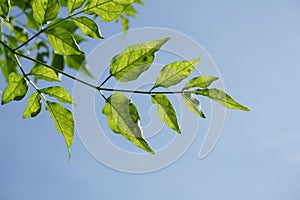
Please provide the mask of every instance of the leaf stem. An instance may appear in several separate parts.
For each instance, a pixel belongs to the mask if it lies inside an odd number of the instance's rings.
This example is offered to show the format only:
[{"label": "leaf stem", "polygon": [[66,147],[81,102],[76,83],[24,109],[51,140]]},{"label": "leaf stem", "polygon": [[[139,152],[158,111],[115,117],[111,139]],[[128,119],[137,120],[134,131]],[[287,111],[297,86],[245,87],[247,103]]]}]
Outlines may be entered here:
[{"label": "leaf stem", "polygon": [[113,76],[111,74],[97,87],[100,88]]}]

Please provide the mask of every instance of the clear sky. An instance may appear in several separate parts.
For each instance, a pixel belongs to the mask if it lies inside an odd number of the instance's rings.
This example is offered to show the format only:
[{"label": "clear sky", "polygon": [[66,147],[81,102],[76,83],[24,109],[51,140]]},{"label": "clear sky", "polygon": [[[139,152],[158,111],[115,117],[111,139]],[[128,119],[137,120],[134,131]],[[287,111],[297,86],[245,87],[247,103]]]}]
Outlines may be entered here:
[{"label": "clear sky", "polygon": [[[144,174],[129,174],[110,169],[99,162],[88,153],[76,133],[72,151],[72,160],[68,164],[65,145],[61,137],[53,128],[53,123],[45,111],[33,120],[22,120],[22,113],[27,101],[11,103],[0,107],[1,130],[0,141],[0,199],[14,200],[21,199],[31,200],[40,199],[48,200],[57,199],[91,199],[128,199],[135,200],[143,198],[147,200],[158,199],[201,199],[217,200],[221,199],[246,200],[254,199],[275,200],[295,200],[300,199],[299,187],[300,183],[300,137],[299,120],[300,114],[298,106],[300,99],[298,92],[300,68],[300,2],[296,0],[288,0],[242,1],[238,0],[218,1],[214,0],[208,1],[197,0],[181,1],[155,1],[145,0],[145,6],[138,6],[139,14],[136,20],[131,20],[131,28],[139,28],[153,26],[173,29],[185,33],[201,44],[210,54],[222,75],[226,90],[236,99],[251,108],[251,112],[228,111],[220,140],[210,155],[203,160],[198,159],[199,148],[203,139],[203,132],[199,132],[193,144],[183,156],[170,166],[156,172]],[[101,24],[101,30],[106,38],[122,31],[120,25],[111,24]],[[86,51],[91,51],[95,45],[95,40],[85,45]],[[207,126],[210,120],[203,120],[202,125]],[[1,76],[0,84],[3,91],[4,82]],[[69,89],[71,82],[64,79]]]}]

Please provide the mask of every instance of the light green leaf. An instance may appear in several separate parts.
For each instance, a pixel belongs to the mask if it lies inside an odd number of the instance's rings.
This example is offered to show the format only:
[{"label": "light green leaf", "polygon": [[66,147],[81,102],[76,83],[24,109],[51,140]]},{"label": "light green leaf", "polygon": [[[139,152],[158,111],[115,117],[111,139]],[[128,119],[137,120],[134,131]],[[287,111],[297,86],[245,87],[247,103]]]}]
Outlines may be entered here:
[{"label": "light green leaf", "polygon": [[41,109],[41,98],[39,93],[37,92],[34,93],[30,95],[28,100],[28,104],[23,114],[23,118],[31,118],[36,116],[40,113]]},{"label": "light green leaf", "polygon": [[8,21],[9,15],[10,5],[10,1],[8,0],[0,0],[0,17],[1,17]]},{"label": "light green leaf", "polygon": [[56,18],[59,12],[60,7],[59,2],[59,0],[32,0],[31,5],[32,5],[33,15],[34,19],[40,24],[42,25],[44,24],[48,21],[52,20]]},{"label": "light green leaf", "polygon": [[57,103],[48,101],[46,106],[46,110],[48,110],[50,114],[50,115],[54,120],[54,125],[57,131],[63,135],[65,141],[68,148],[69,154],[69,159],[70,157],[70,148],[72,144],[74,136],[74,121],[72,113],[67,109],[61,105]]},{"label": "light green leaf", "polygon": [[152,95],[152,103],[156,104],[158,108],[158,114],[160,119],[165,123],[172,129],[178,133],[181,133],[177,120],[176,113],[171,103],[168,98],[164,95],[162,94],[155,94],[157,95]]},{"label": "light green leaf", "polygon": [[199,58],[197,59],[186,61],[174,62],[167,65],[163,68],[159,74],[155,84],[153,88],[161,87],[165,87],[166,88],[170,86],[174,85],[180,82],[184,79],[188,77],[191,73],[196,65],[199,63],[200,59]]},{"label": "light green leaf", "polygon": [[137,13],[136,9],[131,5],[130,5],[124,10],[124,14],[131,17],[135,18]]},{"label": "light green leaf", "polygon": [[81,29],[82,33],[90,37],[95,38],[99,38],[103,39],[103,38],[100,34],[100,32],[98,28],[98,25],[92,20],[88,18],[83,16],[84,17],[72,18],[72,19],[77,26]]},{"label": "light green leaf", "polygon": [[189,93],[183,93],[182,95],[185,102],[189,110],[194,113],[198,115],[203,118],[206,118],[204,113],[203,113],[199,100],[195,98],[193,94]]},{"label": "light green leaf", "polygon": [[138,147],[150,153],[154,154],[154,152],[143,138],[142,133],[141,127],[139,125],[139,120],[140,118],[137,109],[134,104],[130,102],[130,101],[127,97],[120,93],[113,93],[108,99],[102,111],[103,114],[105,114],[108,120],[108,123],[113,132],[123,135],[124,137]]},{"label": "light green leaf", "polygon": [[136,45],[127,47],[122,53],[118,55],[113,58],[110,64],[110,74],[115,77],[118,81],[125,82],[131,81],[136,79],[145,71],[150,67],[154,60],[154,56],[155,52],[159,50],[161,46],[167,42],[171,38],[166,38],[159,40],[151,41]]},{"label": "light green leaf", "polygon": [[95,14],[99,16],[104,22],[108,22],[117,19],[128,6],[132,4],[134,0],[91,0],[85,5],[84,9],[87,14]]},{"label": "light green leaf", "polygon": [[39,25],[37,21],[33,18],[33,13],[31,12],[27,13],[26,11],[25,15],[26,13],[27,21],[26,26],[34,29],[38,31],[39,29]]},{"label": "light green leaf", "polygon": [[28,90],[28,86],[27,82],[24,77],[20,75],[13,72],[9,74],[8,79],[8,85],[5,89],[2,96],[2,101],[1,103],[2,105],[14,100],[18,101],[22,99],[26,94]]},{"label": "light green leaf", "polygon": [[66,29],[58,27],[58,28],[51,29],[46,32],[49,42],[53,48],[56,53],[62,55],[68,56],[69,55],[79,55],[83,53],[80,49],[76,41],[69,31],[68,33]]},{"label": "light green leaf", "polygon": [[76,55],[66,56],[66,63],[69,67],[81,72],[86,75],[92,78],[93,78],[93,75],[89,72],[89,68],[85,58],[85,55],[83,54],[79,55]]},{"label": "light green leaf", "polygon": [[183,90],[186,90],[194,87],[205,88],[209,87],[214,81],[218,80],[218,77],[208,76],[199,76],[197,77],[196,77],[192,79],[184,86]]},{"label": "light green leaf", "polygon": [[120,18],[121,20],[124,33],[126,34],[127,30],[128,32],[129,26],[129,21],[126,17],[122,16],[120,16]]},{"label": "light green leaf", "polygon": [[68,0],[67,3],[69,15],[75,10],[81,7],[85,1],[86,0]]},{"label": "light green leaf", "polygon": [[44,80],[52,82],[55,81],[59,82],[60,81],[57,75],[54,70],[51,69],[42,65],[38,64],[34,66],[31,70],[29,74],[29,75],[33,75],[36,77],[34,78],[40,79],[44,79]]},{"label": "light green leaf", "polygon": [[195,89],[195,94],[196,94],[208,97],[216,101],[226,107],[226,108],[235,109],[247,111],[250,111],[250,109],[238,103],[234,100],[227,94],[223,91],[216,89],[197,89],[196,91]]},{"label": "light green leaf", "polygon": [[67,20],[60,18],[56,18],[55,20],[51,21],[51,23],[49,25],[48,31],[49,30],[57,28],[63,28],[74,36],[74,32],[78,29],[78,26],[71,20]]},{"label": "light green leaf", "polygon": [[42,93],[46,94],[55,98],[59,101],[64,103],[68,103],[76,105],[75,104],[75,103],[71,96],[67,90],[59,86],[54,86],[50,87],[42,89],[41,90]]}]

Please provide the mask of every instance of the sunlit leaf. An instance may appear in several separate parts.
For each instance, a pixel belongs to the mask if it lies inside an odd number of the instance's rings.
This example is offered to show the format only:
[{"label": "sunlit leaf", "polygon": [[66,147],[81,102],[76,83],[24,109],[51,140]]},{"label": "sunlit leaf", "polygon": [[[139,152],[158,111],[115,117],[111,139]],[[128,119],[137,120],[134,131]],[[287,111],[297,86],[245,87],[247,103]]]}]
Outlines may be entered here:
[{"label": "sunlit leaf", "polygon": [[25,15],[26,13],[27,21],[26,26],[32,28],[36,30],[39,30],[39,26],[38,22],[34,19],[33,14],[33,12],[29,12],[28,14],[26,11]]},{"label": "sunlit leaf", "polygon": [[28,90],[28,85],[26,79],[21,75],[20,75],[13,72],[9,74],[8,81],[8,85],[3,92],[2,99],[1,105],[2,103],[2,105],[14,100],[18,101],[22,99],[26,94]]},{"label": "sunlit leaf", "polygon": [[40,24],[42,25],[44,24],[48,21],[52,20],[56,18],[59,12],[60,7],[59,2],[59,0],[32,0],[31,5],[32,5],[33,15],[34,19]]},{"label": "sunlit leaf", "polygon": [[174,85],[180,82],[189,76],[193,70],[195,66],[199,63],[200,59],[199,58],[197,59],[186,61],[174,62],[167,65],[163,68],[159,74],[155,84],[153,88],[161,87],[165,87],[166,88],[170,86]]},{"label": "sunlit leaf", "polygon": [[135,8],[131,5],[130,5],[124,10],[124,14],[131,17],[136,17],[137,12]]},{"label": "sunlit leaf", "polygon": [[140,117],[136,108],[130,101],[127,97],[120,93],[113,93],[108,99],[102,111],[102,113],[106,115],[108,120],[108,123],[113,132],[123,135],[124,137],[138,147],[150,153],[154,153],[153,151],[144,139],[143,140],[141,127],[139,125],[139,121]]},{"label": "sunlit leaf", "polygon": [[28,104],[23,114],[23,118],[31,118],[36,116],[40,113],[41,109],[41,98],[39,93],[38,92],[34,92],[36,93],[31,94],[28,99]]},{"label": "sunlit leaf", "polygon": [[136,79],[145,71],[150,67],[154,60],[154,56],[155,52],[159,50],[161,46],[167,42],[171,38],[165,38],[165,39],[146,42],[141,44],[136,45],[127,47],[122,53],[118,55],[113,58],[110,64],[110,74],[115,77],[118,81],[125,82],[131,81]]},{"label": "sunlit leaf", "polygon": [[189,110],[194,113],[203,118],[205,118],[205,115],[202,110],[199,100],[195,98],[193,94],[189,93],[183,93],[182,95],[185,102]]},{"label": "sunlit leaf", "polygon": [[156,104],[158,108],[158,114],[160,119],[165,123],[172,129],[178,133],[181,133],[177,120],[176,113],[171,103],[168,98],[164,95],[162,94],[155,94],[157,95],[152,95],[152,103]]},{"label": "sunlit leaf", "polygon": [[81,7],[85,1],[86,0],[67,0],[68,11],[70,15],[74,10],[75,10]]},{"label": "sunlit leaf", "polygon": [[5,18],[3,19],[8,20],[9,13],[10,7],[10,1],[8,0],[0,0],[0,17]]},{"label": "sunlit leaf", "polygon": [[34,75],[35,77],[35,78],[39,79],[43,79],[47,81],[53,82],[54,81],[59,81],[59,79],[57,75],[54,70],[51,69],[42,65],[38,64],[34,66],[31,70],[29,74],[30,75]]},{"label": "sunlit leaf", "polygon": [[98,28],[98,25],[92,20],[86,17],[80,17],[76,18],[72,18],[72,19],[76,25],[80,28],[83,34],[93,38],[103,38],[100,34],[100,32]]},{"label": "sunlit leaf", "polygon": [[227,94],[223,91],[216,89],[197,89],[196,91],[195,89],[195,94],[196,94],[208,97],[216,101],[226,107],[226,108],[235,109],[247,111],[250,111],[250,109],[238,103]]},{"label": "sunlit leaf", "polygon": [[83,73],[84,74],[89,76],[93,78],[93,75],[89,72],[89,68],[85,58],[85,55],[83,54],[79,55],[76,55],[66,56],[66,60],[65,61],[67,65],[67,66]]},{"label": "sunlit leaf", "polygon": [[122,16],[120,16],[121,21],[124,33],[125,32],[126,33],[128,31],[129,27],[129,21],[126,17]]},{"label": "sunlit leaf", "polygon": [[74,38],[66,29],[58,27],[58,28],[51,29],[46,32],[48,37],[49,42],[53,48],[56,53],[58,54],[67,56],[68,55],[79,55],[83,53],[80,49],[75,39]]},{"label": "sunlit leaf", "polygon": [[68,91],[62,87],[58,86],[53,86],[51,87],[46,88],[39,90],[43,93],[46,94],[55,98],[59,101],[65,103],[75,104],[75,103]]},{"label": "sunlit leaf", "polygon": [[63,28],[67,31],[72,34],[78,29],[78,26],[71,20],[65,20],[61,18],[56,18],[55,20],[51,21],[51,22],[49,26],[48,30],[59,28]]},{"label": "sunlit leaf", "polygon": [[194,87],[205,88],[209,87],[212,83],[218,79],[218,77],[208,76],[199,76],[197,77],[196,77],[192,79],[184,86],[183,90],[189,89]]}]

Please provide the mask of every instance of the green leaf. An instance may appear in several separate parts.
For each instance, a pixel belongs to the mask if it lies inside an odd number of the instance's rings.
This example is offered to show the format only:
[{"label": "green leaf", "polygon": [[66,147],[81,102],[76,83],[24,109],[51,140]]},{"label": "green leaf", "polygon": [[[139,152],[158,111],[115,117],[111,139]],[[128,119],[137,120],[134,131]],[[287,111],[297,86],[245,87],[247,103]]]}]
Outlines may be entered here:
[{"label": "green leaf", "polygon": [[8,0],[0,0],[0,17],[2,17],[4,19],[8,21],[9,15],[10,5],[10,1]]},{"label": "green leaf", "polygon": [[203,113],[199,100],[195,98],[193,94],[189,93],[183,93],[182,95],[185,102],[189,110],[194,113],[203,118],[206,118],[205,114]]},{"label": "green leaf", "polygon": [[134,104],[130,102],[130,101],[127,97],[120,93],[114,93],[108,98],[106,103],[102,111],[103,114],[107,116],[109,126],[113,132],[123,135],[124,137],[138,147],[150,153],[154,154],[154,152],[143,138],[142,133],[141,127],[139,125],[139,120],[140,118],[137,109]]},{"label": "green leaf", "polygon": [[38,31],[39,30],[39,26],[38,22],[34,19],[33,14],[32,12],[27,13],[27,12],[25,13],[27,17],[27,21],[26,26],[34,29]]},{"label": "green leaf", "polygon": [[122,16],[120,16],[120,18],[121,20],[124,33],[126,33],[128,31],[129,27],[129,21],[126,17]]},{"label": "green leaf", "polygon": [[108,22],[117,19],[128,6],[132,4],[134,0],[91,0],[84,6],[85,13],[90,14],[95,14],[99,16],[104,22]]},{"label": "green leaf", "polygon": [[33,15],[34,19],[40,24],[42,25],[46,23],[48,21],[55,19],[59,13],[60,6],[59,4],[59,0],[32,0],[31,5],[32,5]]},{"label": "green leaf", "polygon": [[38,79],[43,79],[47,81],[53,82],[55,81],[59,82],[60,81],[57,75],[54,70],[51,69],[42,65],[38,64],[31,69],[29,75],[33,75]]},{"label": "green leaf", "polygon": [[137,13],[136,9],[131,5],[130,5],[124,10],[124,14],[131,17],[135,18]]},{"label": "green leaf", "polygon": [[192,79],[184,86],[183,90],[186,90],[194,87],[205,88],[209,87],[214,81],[218,80],[218,77],[208,76],[199,76],[197,77],[196,77]]},{"label": "green leaf", "polygon": [[92,20],[86,17],[80,17],[76,18],[72,18],[72,19],[76,25],[80,28],[83,34],[93,38],[99,38],[103,39],[103,38],[100,34],[100,32],[98,28],[98,25]]},{"label": "green leaf", "polygon": [[79,55],[76,55],[66,56],[66,60],[65,61],[66,63],[69,67],[81,72],[86,75],[92,78],[93,78],[93,75],[89,72],[89,68],[85,58],[85,55],[83,54]]},{"label": "green leaf", "polygon": [[39,93],[37,92],[34,93],[30,95],[28,100],[28,104],[23,114],[23,118],[31,118],[36,116],[40,113],[41,109],[41,98]]},{"label": "green leaf", "polygon": [[195,89],[195,94],[196,94],[208,97],[216,101],[226,107],[226,108],[235,109],[247,111],[250,111],[250,109],[238,103],[234,100],[227,94],[223,91],[216,89],[197,89],[196,91]]},{"label": "green leaf", "polygon": [[150,67],[154,60],[154,56],[155,52],[159,50],[161,46],[167,42],[171,38],[166,38],[159,40],[151,41],[136,45],[127,47],[122,53],[118,55],[113,58],[110,64],[110,74],[115,77],[118,81],[125,82],[131,81],[136,79],[145,71]]},{"label": "green leaf", "polygon": [[28,90],[28,86],[27,82],[23,76],[13,72],[9,74],[8,81],[8,85],[4,91],[2,97],[2,105],[14,100],[18,101],[22,99],[26,94]]},{"label": "green leaf", "polygon": [[42,89],[41,90],[42,93],[46,94],[55,98],[59,101],[64,103],[68,103],[76,105],[75,104],[75,103],[71,96],[67,90],[59,86],[54,86],[50,87]]},{"label": "green leaf", "polygon": [[9,74],[13,72],[16,73],[17,73],[17,64],[15,58],[14,58],[12,53],[6,48],[3,49],[4,53],[4,56],[5,60],[3,60],[2,73],[6,81],[7,82],[8,82]]},{"label": "green leaf", "polygon": [[85,1],[86,0],[68,0],[67,3],[67,4],[69,15],[75,10],[81,7]]},{"label": "green leaf", "polygon": [[48,30],[54,29],[57,28],[63,28],[74,36],[74,32],[78,29],[78,26],[71,20],[65,20],[61,18],[58,18],[54,20],[50,23],[49,27],[50,26]]},{"label": "green leaf", "polygon": [[163,68],[159,74],[153,89],[159,87],[163,87],[167,88],[168,87],[176,84],[180,82],[184,79],[188,77],[191,73],[196,65],[199,63],[200,59],[199,58],[197,59],[186,61],[174,62],[167,65]]},{"label": "green leaf", "polygon": [[177,120],[176,113],[171,103],[168,98],[164,95],[162,94],[155,94],[157,95],[152,95],[152,103],[156,104],[158,108],[158,114],[160,119],[165,123],[172,129],[178,133],[181,133]]},{"label": "green leaf", "polygon": [[51,29],[46,32],[49,42],[53,48],[56,53],[62,55],[68,56],[69,55],[79,55],[83,53],[80,49],[76,41],[69,31],[68,33],[66,29],[58,27],[58,28]]},{"label": "green leaf", "polygon": [[67,109],[61,105],[57,103],[48,101],[46,106],[46,110],[48,110],[50,114],[50,115],[54,120],[54,125],[57,131],[63,135],[65,141],[68,148],[69,154],[70,157],[70,148],[72,144],[74,136],[74,121],[72,113]]},{"label": "green leaf", "polygon": [[[56,54],[53,52],[52,56],[52,60],[51,65],[52,66],[57,69],[62,71],[64,68],[64,57],[62,55]],[[58,74],[57,72],[54,73]]]}]

